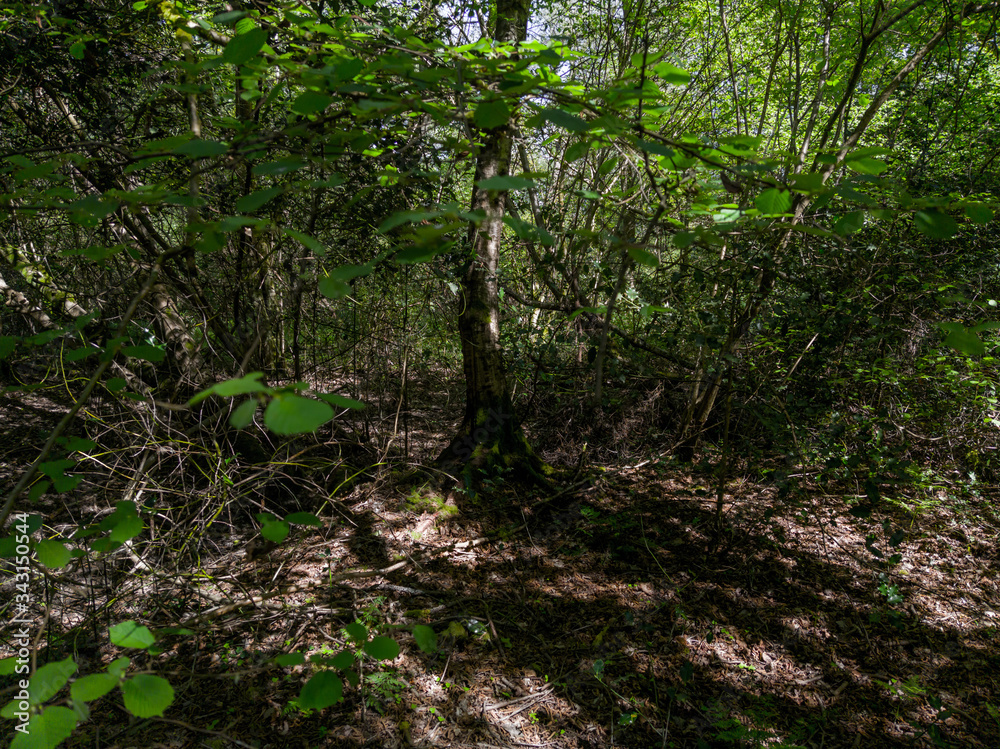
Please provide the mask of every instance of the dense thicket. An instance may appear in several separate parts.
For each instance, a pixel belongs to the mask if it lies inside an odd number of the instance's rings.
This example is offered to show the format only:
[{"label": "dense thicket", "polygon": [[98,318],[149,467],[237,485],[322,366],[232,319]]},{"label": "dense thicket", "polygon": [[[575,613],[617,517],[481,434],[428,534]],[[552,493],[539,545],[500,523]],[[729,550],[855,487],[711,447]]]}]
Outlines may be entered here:
[{"label": "dense thicket", "polygon": [[[996,480],[997,384],[995,317],[1000,281],[993,219],[999,178],[997,4],[780,0],[710,4],[677,2],[395,4],[369,0],[330,3],[99,2],[12,4],[0,16],[0,368],[9,399],[54,390],[67,394],[69,414],[27,472],[11,475],[0,521],[24,503],[75,488],[89,461],[113,451],[119,475],[134,483],[183,475],[182,486],[211,498],[209,507],[186,504],[170,518],[184,555],[197,555],[216,509],[247,496],[285,533],[300,481],[328,492],[347,485],[367,466],[409,458],[393,443],[413,404],[410,383],[433,371],[466,392],[465,420],[438,447],[438,466],[471,487],[510,469],[546,487],[555,478],[520,431],[541,414],[579,423],[597,451],[618,449],[608,435],[623,435],[655,456],[766,468],[786,488],[789,473],[840,483],[873,503],[903,483],[961,482],[967,488]],[[86,553],[106,553],[143,531],[132,504],[99,529],[114,538]],[[320,449],[295,436],[318,431],[331,437]],[[46,564],[62,562],[62,543],[43,548]]]}]

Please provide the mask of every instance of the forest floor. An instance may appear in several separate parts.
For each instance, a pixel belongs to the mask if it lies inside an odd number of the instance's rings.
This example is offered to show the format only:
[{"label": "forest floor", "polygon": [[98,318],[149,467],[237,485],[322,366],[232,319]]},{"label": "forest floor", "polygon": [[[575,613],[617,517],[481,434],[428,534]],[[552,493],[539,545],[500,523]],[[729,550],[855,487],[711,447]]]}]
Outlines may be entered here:
[{"label": "forest floor", "polygon": [[[327,521],[322,529],[300,527],[279,547],[251,562],[243,550],[252,533],[246,516],[225,503],[226,533],[199,517],[207,536],[198,561],[179,561],[176,550],[138,539],[93,568],[70,567],[52,579],[49,630],[39,658],[75,657],[82,675],[100,670],[123,652],[108,645],[107,626],[130,618],[155,629],[186,622],[194,635],[165,637],[158,655],[130,653],[136,666],[169,677],[177,694],[164,719],[130,719],[117,692],[91,705],[92,715],[64,745],[71,747],[450,747],[458,749],[653,747],[996,747],[1000,745],[1000,521],[996,497],[905,489],[866,518],[850,515],[849,491],[825,492],[802,477],[796,491],[783,492],[733,463],[718,512],[716,474],[650,459],[649,448],[607,459],[609,448],[579,468],[591,479],[554,498],[511,488],[501,477],[477,495],[437,489],[413,470],[382,470],[329,502],[304,485],[296,500]],[[344,701],[322,711],[301,710],[294,701],[311,672],[308,665],[280,668],[269,661],[283,652],[335,653],[346,647],[342,626],[356,620],[399,641],[402,653],[391,662],[365,661],[360,687],[346,687]],[[38,394],[4,402],[0,478],[4,484],[31,459],[33,449],[61,408]],[[81,488],[40,504],[50,530],[110,509],[128,483],[93,463]],[[410,415],[410,460],[417,466],[446,443],[454,405]],[[566,435],[571,419],[547,415],[532,437],[552,463],[576,467],[582,441]],[[439,633],[437,653],[421,652],[407,627],[429,624]],[[162,476],[159,480],[161,529],[174,507]],[[205,512],[220,509],[204,494]]]}]

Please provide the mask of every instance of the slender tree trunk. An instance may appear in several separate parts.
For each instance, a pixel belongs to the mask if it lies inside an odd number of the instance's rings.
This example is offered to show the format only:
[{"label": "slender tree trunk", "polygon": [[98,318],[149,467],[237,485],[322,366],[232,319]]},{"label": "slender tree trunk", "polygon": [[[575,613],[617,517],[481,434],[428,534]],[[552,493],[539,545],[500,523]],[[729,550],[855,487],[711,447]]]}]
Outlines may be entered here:
[{"label": "slender tree trunk", "polygon": [[[471,262],[463,278],[463,306],[458,319],[466,387],[466,408],[463,422],[456,436],[438,460],[445,464],[475,464],[481,466],[498,461],[509,467],[528,459],[527,469],[536,474],[541,467],[515,421],[505,371],[500,342],[500,312],[497,275],[506,196],[505,191],[481,189],[478,184],[483,180],[508,174],[511,156],[513,122],[483,131],[476,165],[471,207],[486,216],[479,225],[470,227]],[[493,39],[501,43],[517,43],[526,39],[530,0],[498,0],[496,21]]]}]

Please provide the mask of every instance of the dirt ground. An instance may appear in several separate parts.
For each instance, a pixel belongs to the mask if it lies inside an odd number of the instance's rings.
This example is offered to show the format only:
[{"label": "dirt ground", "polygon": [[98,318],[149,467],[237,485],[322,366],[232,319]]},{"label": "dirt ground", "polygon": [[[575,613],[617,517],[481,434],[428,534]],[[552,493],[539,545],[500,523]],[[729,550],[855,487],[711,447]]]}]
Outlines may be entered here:
[{"label": "dirt ground", "polygon": [[[137,542],[92,565],[72,565],[49,579],[50,619],[40,658],[76,657],[80,675],[97,672],[123,652],[108,643],[107,626],[130,619],[157,630],[184,622],[192,634],[162,636],[159,655],[131,654],[134,666],[170,679],[176,697],[163,718],[132,719],[116,692],[91,705],[92,715],[65,744],[70,747],[451,747],[458,749],[645,747],[1000,747],[1000,609],[997,489],[976,494],[904,489],[866,518],[850,515],[849,487],[821,489],[804,474],[793,491],[781,491],[737,460],[727,473],[719,514],[717,475],[655,458],[655,447],[594,451],[592,459],[579,463],[580,443],[537,430],[531,434],[546,460],[578,470],[570,488],[554,495],[518,489],[498,476],[475,494],[438,488],[433,475],[405,465],[382,466],[335,496],[289,477],[282,489],[326,522],[321,529],[298,525],[286,543],[251,560],[244,549],[253,532],[233,504],[205,494],[194,500],[175,475],[172,489],[161,476],[151,525],[185,516],[203,533],[196,555],[176,540],[168,547]],[[299,708],[295,701],[314,666],[278,667],[272,659],[282,653],[334,654],[350,646],[342,627],[354,620],[399,642],[401,652],[389,662],[362,657],[358,686],[345,686],[344,701],[320,711]],[[4,400],[0,479],[5,485],[32,456],[61,407],[39,395],[31,402]],[[131,481],[94,459],[78,492],[42,501],[50,534],[111,507]],[[416,467],[447,442],[447,415],[416,410],[410,416],[407,452]],[[410,631],[417,623],[434,627],[439,649],[430,655],[418,648]]]}]

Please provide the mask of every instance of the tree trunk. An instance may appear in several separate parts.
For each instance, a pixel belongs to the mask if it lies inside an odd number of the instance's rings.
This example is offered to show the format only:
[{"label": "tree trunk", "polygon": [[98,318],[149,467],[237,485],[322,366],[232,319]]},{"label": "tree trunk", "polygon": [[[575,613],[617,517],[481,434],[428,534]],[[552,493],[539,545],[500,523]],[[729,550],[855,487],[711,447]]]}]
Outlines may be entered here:
[{"label": "tree trunk", "polygon": [[[439,458],[440,463],[452,468],[473,466],[484,469],[492,465],[527,472],[532,479],[540,479],[544,466],[534,454],[515,420],[506,377],[500,342],[500,316],[497,271],[504,217],[505,191],[481,189],[478,185],[480,181],[509,174],[513,123],[509,122],[482,132],[482,145],[478,153],[471,203],[472,210],[482,211],[485,217],[479,225],[470,227],[471,262],[463,278],[463,307],[458,319],[466,387],[466,406],[464,418],[456,436]],[[498,0],[494,40],[501,43],[518,43],[526,38],[530,0]],[[466,470],[466,483],[470,485],[471,471]]]}]

